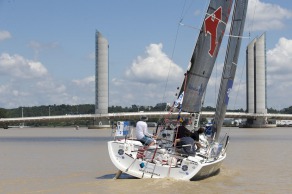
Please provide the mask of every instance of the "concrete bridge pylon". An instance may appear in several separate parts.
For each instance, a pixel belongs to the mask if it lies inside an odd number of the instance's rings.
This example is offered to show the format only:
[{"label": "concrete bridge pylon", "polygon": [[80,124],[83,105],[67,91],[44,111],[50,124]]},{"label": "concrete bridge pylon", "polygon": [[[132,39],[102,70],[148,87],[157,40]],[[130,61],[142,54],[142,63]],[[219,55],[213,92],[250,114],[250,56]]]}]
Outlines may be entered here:
[{"label": "concrete bridge pylon", "polygon": [[[266,35],[265,33],[251,41],[247,47],[246,52],[246,72],[247,88],[246,86],[247,111],[248,113],[263,114],[267,114],[267,107],[266,78]],[[275,127],[275,124],[269,124],[266,117],[257,117],[253,119],[252,118],[248,118],[245,127],[259,128],[270,127]]]}]

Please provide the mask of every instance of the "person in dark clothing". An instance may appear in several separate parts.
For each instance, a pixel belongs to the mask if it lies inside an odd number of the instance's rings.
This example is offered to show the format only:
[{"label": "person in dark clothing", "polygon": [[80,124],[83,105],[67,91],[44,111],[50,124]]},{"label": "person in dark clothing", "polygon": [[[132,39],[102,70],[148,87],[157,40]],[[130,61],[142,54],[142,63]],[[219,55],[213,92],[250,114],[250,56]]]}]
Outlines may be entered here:
[{"label": "person in dark clothing", "polygon": [[191,135],[191,132],[185,127],[187,123],[186,121],[183,121],[181,127],[180,125],[177,129],[177,133],[176,138],[179,139],[183,137],[187,137]]},{"label": "person in dark clothing", "polygon": [[[191,133],[185,126],[186,126],[187,122],[185,121],[183,121],[181,125],[181,127],[180,125],[177,129],[176,127],[176,133],[177,133],[174,137],[174,141],[175,143],[176,139],[180,139],[184,137],[190,137]],[[180,147],[183,144],[179,141],[177,141],[176,145]]]},{"label": "person in dark clothing", "polygon": [[195,131],[190,135],[191,137],[194,141],[195,145],[196,145],[198,150],[202,147],[203,147],[200,142],[199,139],[199,135],[203,133],[204,133],[205,129],[202,127],[200,128],[196,131]]},{"label": "person in dark clothing", "polygon": [[195,142],[193,138],[188,136],[189,137],[183,137],[175,140],[174,145],[175,148],[179,142],[180,143],[181,149],[179,149],[181,153],[191,155],[195,154]]}]

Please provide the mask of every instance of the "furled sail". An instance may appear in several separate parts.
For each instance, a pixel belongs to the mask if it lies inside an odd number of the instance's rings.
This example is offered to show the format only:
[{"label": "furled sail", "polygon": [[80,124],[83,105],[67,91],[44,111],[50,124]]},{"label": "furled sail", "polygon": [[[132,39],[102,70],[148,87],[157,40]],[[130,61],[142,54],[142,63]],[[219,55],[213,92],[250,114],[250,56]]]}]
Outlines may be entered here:
[{"label": "furled sail", "polygon": [[207,84],[211,75],[214,65],[221,43],[226,27],[232,6],[233,0],[210,0],[206,15],[203,22],[193,54],[191,58],[189,68],[186,74],[185,79],[182,85],[181,89],[180,94],[184,93],[182,105],[182,111],[189,112],[200,112],[204,98],[206,90]]},{"label": "furled sail", "polygon": [[217,102],[215,115],[213,127],[213,132],[216,132],[215,139],[218,140],[225,115],[229,99],[229,95],[231,91],[236,71],[239,53],[242,37],[245,22],[248,0],[236,0],[233,13],[229,39],[226,54],[221,80],[219,92]]}]

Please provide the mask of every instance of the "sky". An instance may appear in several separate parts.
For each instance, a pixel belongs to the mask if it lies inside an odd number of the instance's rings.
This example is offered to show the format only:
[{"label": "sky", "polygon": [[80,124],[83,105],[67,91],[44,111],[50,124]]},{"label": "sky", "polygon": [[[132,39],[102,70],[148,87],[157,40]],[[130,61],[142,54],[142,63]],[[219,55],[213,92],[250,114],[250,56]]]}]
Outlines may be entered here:
[{"label": "sky", "polygon": [[[165,102],[172,103],[181,84],[195,45],[199,30],[201,26],[208,0],[160,0],[134,1],[126,0],[120,1],[72,0],[0,0],[0,108],[8,108],[29,107],[33,106],[61,104],[75,105],[80,104],[95,104],[95,34],[97,30],[109,41],[109,106],[154,106],[158,103]],[[235,81],[230,98],[228,109],[246,109],[246,84],[245,51],[248,43],[266,32],[267,72],[267,108],[280,109],[291,106],[292,84],[292,2],[287,0],[249,0],[247,18],[239,58]],[[220,49],[207,90],[204,106],[216,107],[216,101],[227,44],[228,36],[225,36]]]}]

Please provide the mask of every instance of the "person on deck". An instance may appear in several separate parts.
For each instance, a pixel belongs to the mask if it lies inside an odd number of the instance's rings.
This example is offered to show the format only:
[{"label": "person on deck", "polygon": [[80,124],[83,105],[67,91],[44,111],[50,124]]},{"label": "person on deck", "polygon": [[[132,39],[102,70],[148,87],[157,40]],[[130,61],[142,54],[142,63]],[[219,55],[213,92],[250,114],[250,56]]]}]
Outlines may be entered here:
[{"label": "person on deck", "polygon": [[[177,139],[175,139],[174,143],[174,147],[177,148],[179,148],[175,150],[178,151],[180,153],[191,155],[195,154],[195,142],[193,138],[189,136],[188,137],[184,137]],[[180,146],[178,147],[176,147],[179,142],[180,144]]]},{"label": "person on deck", "polygon": [[197,145],[197,150],[198,150],[203,147],[201,143],[200,142],[200,134],[203,134],[205,130],[203,127],[200,127],[196,132],[195,130],[192,134],[191,132],[191,138],[194,139],[195,143],[196,147]]},{"label": "person on deck", "polygon": [[142,116],[140,120],[140,121],[137,122],[136,127],[136,138],[145,145],[150,146],[155,144],[155,140],[156,136],[153,135],[148,132],[148,127],[146,121],[149,119],[145,116]]},{"label": "person on deck", "polygon": [[179,138],[190,136],[191,132],[186,128],[187,121],[183,121],[181,125],[181,127],[180,125],[177,129],[177,132],[176,139],[181,139]]},{"label": "person on deck", "polygon": [[[178,127],[176,131],[177,134],[176,134],[174,138],[174,142],[177,140],[175,139],[180,139],[184,137],[189,137],[191,134],[191,132],[185,127],[187,123],[187,121],[183,121],[181,125],[181,126]],[[180,146],[183,144],[179,141],[177,141],[176,145],[179,146]]]}]

